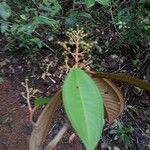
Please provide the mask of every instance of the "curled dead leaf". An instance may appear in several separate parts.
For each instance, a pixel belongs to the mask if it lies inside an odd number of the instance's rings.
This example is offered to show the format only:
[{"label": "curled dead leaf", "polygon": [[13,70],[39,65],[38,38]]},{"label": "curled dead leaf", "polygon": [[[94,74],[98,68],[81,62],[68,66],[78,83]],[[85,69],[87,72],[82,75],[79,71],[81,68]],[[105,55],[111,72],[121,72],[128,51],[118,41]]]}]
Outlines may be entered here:
[{"label": "curled dead leaf", "polygon": [[105,113],[106,118],[110,124],[111,123],[112,123],[114,119],[115,119],[123,112],[125,103],[124,100],[122,93],[116,85],[111,81],[107,79],[102,78],[94,76],[94,78],[91,74],[93,80],[94,80],[99,89],[103,99],[106,112],[105,111],[106,115]]},{"label": "curled dead leaf", "polygon": [[111,73],[107,73],[99,72],[100,73],[92,72],[90,70],[90,75],[91,73],[92,77],[96,77],[109,79],[117,81],[128,84],[134,86],[136,86],[145,90],[146,90],[150,91],[150,82],[136,78],[131,76],[120,74]]},{"label": "curled dead leaf", "polygon": [[29,150],[41,150],[42,148],[42,146],[44,142],[48,132],[49,126],[51,124],[53,117],[55,113],[55,112],[61,103],[61,91],[58,91],[53,97],[44,109],[40,115],[33,129],[30,139]]}]

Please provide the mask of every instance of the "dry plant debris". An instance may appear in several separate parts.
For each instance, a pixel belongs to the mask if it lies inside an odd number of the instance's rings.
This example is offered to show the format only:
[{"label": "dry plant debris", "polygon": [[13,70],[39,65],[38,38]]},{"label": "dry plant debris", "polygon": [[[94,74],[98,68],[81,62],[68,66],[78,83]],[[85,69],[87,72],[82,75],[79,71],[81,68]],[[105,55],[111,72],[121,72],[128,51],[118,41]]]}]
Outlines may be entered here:
[{"label": "dry plant debris", "polygon": [[26,92],[21,92],[21,94],[24,99],[26,99],[29,112],[29,119],[32,124],[34,124],[33,119],[33,114],[37,107],[35,106],[36,107],[32,107],[31,102],[31,98],[35,98],[37,93],[41,93],[41,91],[37,89],[29,88],[29,79],[27,78],[24,80],[26,81],[21,83],[23,87],[24,87]]},{"label": "dry plant debris", "polygon": [[[56,64],[53,64],[56,62],[51,61],[48,55],[43,61],[40,65],[39,63],[40,68],[43,72],[41,76],[41,77],[43,80],[50,79],[55,85],[56,81],[51,77],[52,75],[49,70],[50,70],[50,67],[52,67]],[[56,61],[57,63],[57,60]]]}]

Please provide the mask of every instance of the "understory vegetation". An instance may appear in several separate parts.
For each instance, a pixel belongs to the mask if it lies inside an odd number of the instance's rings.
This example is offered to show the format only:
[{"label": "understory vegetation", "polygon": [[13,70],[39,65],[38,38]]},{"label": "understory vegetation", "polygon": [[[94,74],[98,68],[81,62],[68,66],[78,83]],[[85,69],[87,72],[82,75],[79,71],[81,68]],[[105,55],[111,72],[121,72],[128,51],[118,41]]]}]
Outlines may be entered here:
[{"label": "understory vegetation", "polygon": [[[0,86],[5,82],[5,77],[12,78],[16,76],[21,86],[20,91],[22,99],[26,101],[25,104],[29,111],[29,120],[33,127],[29,146],[31,150],[39,150],[42,144],[44,150],[55,148],[65,132],[72,125],[74,133],[70,135],[69,140],[73,141],[76,137],[75,131],[80,139],[78,143],[85,143],[80,145],[83,149],[84,145],[88,150],[101,149],[127,149],[132,150],[150,148],[150,126],[148,117],[150,104],[149,102],[150,96],[150,51],[149,47],[150,33],[150,4],[148,0],[0,0],[0,42],[1,46],[0,53]],[[56,110],[59,110],[61,97],[63,97],[63,104],[61,110],[67,112],[63,117],[63,121],[60,122],[62,127],[50,143],[45,140],[49,125]],[[43,112],[36,123],[34,114],[36,110]],[[36,131],[40,132],[37,146],[39,149],[35,147],[36,139],[34,139]],[[77,113],[74,105],[79,106],[84,115]],[[64,117],[67,115],[71,123],[69,124]],[[93,95],[95,106],[89,97]],[[46,113],[50,114],[49,118],[43,117]],[[86,125],[87,131],[83,129]],[[96,121],[100,124],[95,125]],[[62,136],[60,139],[57,134]],[[60,131],[65,130],[63,134]],[[49,143],[45,149],[44,146]],[[44,126],[42,129],[41,124]],[[43,104],[45,109],[43,110]]]},{"label": "understory vegetation", "polygon": [[[51,45],[55,44],[55,40],[59,39],[66,29],[73,27],[77,24],[82,27],[87,31],[93,36],[93,40],[97,42],[99,40],[103,43],[102,47],[105,51],[115,49],[111,47],[112,43],[111,39],[113,38],[113,44],[116,49],[123,47],[131,47],[135,53],[141,49],[141,47],[146,47],[148,43],[149,37],[148,35],[150,26],[149,23],[149,5],[148,1],[144,0],[132,1],[119,1],[121,0],[113,1],[113,0],[109,2],[108,0],[102,1],[96,1],[94,0],[90,1],[76,0],[72,1],[68,0],[64,1],[58,0],[44,0],[40,1],[36,0],[25,1],[21,0],[6,0],[0,2],[0,14],[1,32],[2,40],[5,42],[1,51],[8,51],[12,52],[14,51],[22,53],[31,54],[35,54],[43,49],[47,49],[51,51],[54,51]],[[99,27],[102,28],[101,35],[94,36],[95,32]],[[105,34],[109,35],[109,37],[105,37]],[[110,29],[113,32],[109,32]]]}]

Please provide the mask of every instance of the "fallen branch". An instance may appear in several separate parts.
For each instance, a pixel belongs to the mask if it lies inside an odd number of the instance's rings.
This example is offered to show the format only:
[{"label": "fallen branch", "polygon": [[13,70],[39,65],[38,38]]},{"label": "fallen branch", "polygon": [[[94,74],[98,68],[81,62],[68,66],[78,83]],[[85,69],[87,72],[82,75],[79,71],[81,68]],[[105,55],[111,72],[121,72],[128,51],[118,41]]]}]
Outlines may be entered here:
[{"label": "fallen branch", "polygon": [[46,147],[44,150],[53,150],[56,146],[58,143],[62,138],[64,134],[67,130],[69,126],[67,123],[65,123],[58,133],[54,138],[51,142],[50,140],[50,142]]}]

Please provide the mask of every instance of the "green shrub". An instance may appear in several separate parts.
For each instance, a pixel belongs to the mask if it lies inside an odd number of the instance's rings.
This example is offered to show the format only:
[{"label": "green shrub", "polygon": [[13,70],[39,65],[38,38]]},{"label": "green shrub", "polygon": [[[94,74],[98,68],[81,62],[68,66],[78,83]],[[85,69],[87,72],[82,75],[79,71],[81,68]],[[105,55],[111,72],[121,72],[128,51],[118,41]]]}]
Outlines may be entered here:
[{"label": "green shrub", "polygon": [[28,3],[29,2],[12,1],[12,2],[8,0],[8,2],[1,2],[0,5],[0,13],[1,33],[2,35],[8,37],[10,39],[8,43],[5,47],[6,50],[11,50],[16,49],[16,50],[20,49],[30,54],[39,51],[44,44],[44,41],[42,37],[39,37],[40,34],[38,30],[41,28],[43,28],[45,32],[49,29],[51,32],[57,29],[58,24],[59,22],[58,20],[54,18],[60,11],[61,7],[57,0],[44,0],[41,2],[32,1]]},{"label": "green shrub", "polygon": [[[133,0],[128,3],[120,4],[120,6],[117,2],[116,10],[114,14],[115,16],[115,22],[121,35],[120,42],[123,43],[135,46],[140,44],[141,45],[147,45],[147,44],[149,40],[149,31],[150,27],[149,16],[149,12],[147,4],[148,3],[144,0],[138,1]],[[116,4],[112,5],[115,6],[115,5]]]},{"label": "green shrub", "polygon": [[[46,44],[48,43],[50,38],[54,35],[56,31],[58,31],[61,24],[65,24],[65,28],[69,28],[72,27],[78,23],[84,18],[86,19],[82,21],[83,24],[85,20],[92,20],[92,18],[90,14],[85,11],[86,10],[97,2],[103,5],[108,5],[109,1],[107,0],[83,0],[80,2],[76,1],[70,2],[68,3],[71,3],[73,8],[69,8],[64,7],[64,5],[69,2],[62,2],[57,0],[46,0],[38,1],[40,0],[23,1],[7,0],[0,3],[0,15],[1,33],[4,37],[9,38],[9,39],[5,46],[4,50],[6,50],[13,51],[15,48],[15,51],[21,51],[26,53],[31,54],[38,52],[42,47],[46,45],[48,47],[50,47]],[[74,10],[74,6],[80,6],[82,7],[78,11]]]}]

